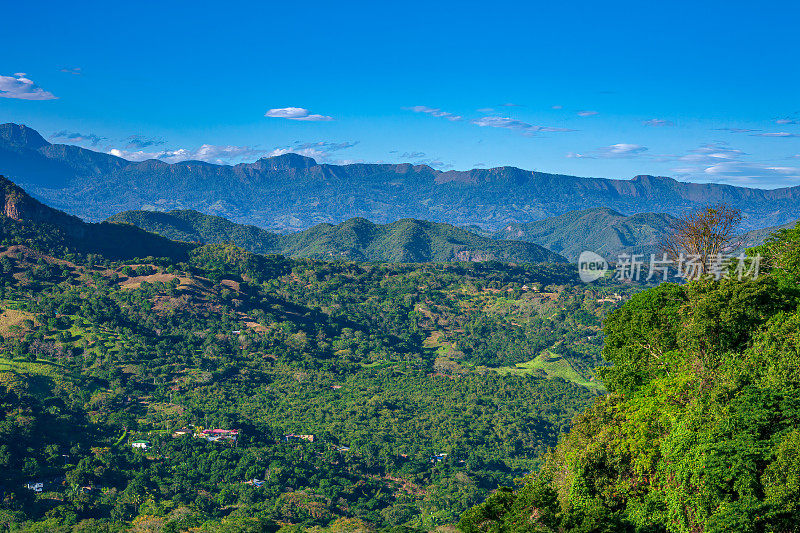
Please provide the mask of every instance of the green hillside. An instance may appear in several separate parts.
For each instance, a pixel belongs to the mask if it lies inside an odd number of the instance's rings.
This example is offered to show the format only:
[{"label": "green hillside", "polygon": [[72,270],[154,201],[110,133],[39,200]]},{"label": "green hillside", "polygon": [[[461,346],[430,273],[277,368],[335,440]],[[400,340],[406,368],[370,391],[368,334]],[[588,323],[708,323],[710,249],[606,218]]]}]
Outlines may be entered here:
[{"label": "green hillside", "polygon": [[375,224],[363,218],[354,218],[337,225],[321,224],[301,232],[284,235],[273,233],[253,226],[239,225],[222,218],[189,210],[168,212],[138,211],[127,211],[110,218],[110,222],[127,223],[175,240],[215,243],[230,242],[256,253],[273,253],[318,259],[338,259],[381,262],[437,262],[493,260],[524,263],[543,262],[563,262],[564,258],[535,244],[491,239],[451,225],[410,219],[401,220],[388,224]]},{"label": "green hillside", "polygon": [[661,213],[643,213],[627,216],[608,208],[594,208],[569,212],[562,215],[535,222],[511,224],[494,235],[498,238],[520,240],[538,244],[564,256],[571,261],[576,261],[581,252],[587,250],[596,252],[611,260],[621,254],[649,254],[657,252],[658,242],[668,229],[674,217]]},{"label": "green hillside", "polygon": [[[463,511],[542,464],[539,459],[601,390],[591,376],[602,363],[600,324],[605,316],[641,288],[605,279],[588,286],[577,282],[575,267],[565,263],[514,264],[497,262],[381,263],[319,260],[255,254],[229,244],[179,244],[126,224],[90,225],[31,200],[20,188],[7,194],[0,251],[0,452],[1,522],[3,531],[72,533],[77,531],[404,532],[419,533],[452,527]],[[463,230],[405,220],[384,228],[357,220],[298,238],[300,249],[326,241],[381,255],[379,234],[404,243],[399,261],[439,253],[435,239],[422,248],[420,232],[434,232],[447,242],[460,238]],[[114,260],[100,253],[97,227],[119,229],[116,251],[166,242],[181,254]],[[233,439],[203,430],[238,431]]]},{"label": "green hillside", "polygon": [[157,257],[166,256],[176,259],[187,259],[189,250],[194,246],[184,243],[176,242],[133,226],[107,223],[86,223],[76,217],[51,208],[33,198],[17,185],[0,175],[0,201],[3,207],[0,217],[0,244],[24,244],[42,251],[64,254],[102,254],[105,258],[116,259],[153,256]]},{"label": "green hillside", "polygon": [[574,419],[572,429],[548,455],[542,470],[528,477],[520,490],[502,489],[463,516],[459,527],[464,533],[505,532],[617,531],[640,532],[797,532],[800,521],[800,295],[800,229],[784,229],[752,253],[762,254],[761,275],[754,279],[699,280],[682,285],[664,284],[640,293],[606,318],[603,356],[611,365],[600,372],[609,394],[598,398],[592,407]]}]

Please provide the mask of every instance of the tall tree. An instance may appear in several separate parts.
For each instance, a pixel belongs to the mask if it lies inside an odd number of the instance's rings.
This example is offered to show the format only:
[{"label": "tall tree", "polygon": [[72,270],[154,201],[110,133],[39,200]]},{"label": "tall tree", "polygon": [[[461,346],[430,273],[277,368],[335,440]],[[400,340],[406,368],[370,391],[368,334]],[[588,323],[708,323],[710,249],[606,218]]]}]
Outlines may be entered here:
[{"label": "tall tree", "polygon": [[742,243],[737,230],[742,219],[741,211],[726,204],[721,203],[696,210],[675,220],[671,226],[670,231],[660,244],[661,251],[670,259],[678,264],[690,261],[694,274],[687,272],[691,277],[700,276],[707,273],[712,265],[721,258],[738,250]]}]

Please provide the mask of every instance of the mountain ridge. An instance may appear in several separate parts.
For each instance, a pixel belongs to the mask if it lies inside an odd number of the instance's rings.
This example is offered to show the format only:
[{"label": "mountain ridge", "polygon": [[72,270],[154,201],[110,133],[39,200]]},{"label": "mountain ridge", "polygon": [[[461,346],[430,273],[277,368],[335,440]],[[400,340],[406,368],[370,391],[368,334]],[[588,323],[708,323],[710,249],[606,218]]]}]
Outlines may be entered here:
[{"label": "mountain ridge", "polygon": [[9,123],[0,125],[0,171],[26,187],[34,196],[59,209],[69,211],[87,220],[98,221],[123,211],[145,209],[170,210],[191,209],[280,232],[303,230],[323,222],[336,224],[357,216],[381,223],[407,218],[436,221],[459,226],[476,225],[484,230],[497,231],[511,224],[538,220],[602,204],[623,213],[662,212],[675,216],[709,203],[725,202],[744,211],[746,230],[781,224],[800,218],[800,187],[765,190],[722,185],[679,182],[672,178],[641,175],[629,180],[578,177],[529,171],[512,167],[441,171],[424,165],[355,163],[346,165],[325,164],[293,153],[231,166],[194,161],[171,164],[156,160],[137,162],[75,146],[47,143],[31,128]]},{"label": "mountain ridge", "polygon": [[191,246],[184,243],[175,242],[155,234],[147,232],[134,226],[108,223],[87,223],[77,217],[52,208],[33,198],[23,189],[0,174],[0,201],[2,208],[0,219],[0,238],[15,244],[26,243],[45,248],[56,248],[60,250],[87,254],[100,253],[114,259],[155,256],[168,256],[178,260],[185,259]]},{"label": "mountain ridge", "polygon": [[273,233],[254,226],[236,224],[226,219],[190,210],[164,212],[128,211],[109,217],[108,222],[127,223],[171,239],[209,244],[231,242],[254,253],[265,254],[276,254],[317,259],[339,259],[378,262],[434,262],[495,260],[520,263],[543,262],[565,262],[563,257],[536,244],[517,241],[503,241],[480,236],[464,229],[446,224],[412,219],[403,219],[387,224],[376,224],[366,219],[356,217],[336,225],[323,223],[303,231],[284,235]]}]

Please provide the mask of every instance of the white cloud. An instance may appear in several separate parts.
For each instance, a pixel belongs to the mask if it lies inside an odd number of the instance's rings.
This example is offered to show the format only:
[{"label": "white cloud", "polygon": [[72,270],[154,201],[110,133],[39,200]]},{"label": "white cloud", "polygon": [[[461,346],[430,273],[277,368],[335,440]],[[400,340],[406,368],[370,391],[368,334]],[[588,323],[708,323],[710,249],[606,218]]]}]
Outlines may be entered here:
[{"label": "white cloud", "polygon": [[50,100],[58,98],[51,93],[39,87],[23,73],[19,72],[11,76],[0,76],[0,97],[5,98],[28,100]]},{"label": "white cloud", "polygon": [[785,118],[777,119],[776,118],[775,123],[781,125],[795,125],[800,124],[800,119],[792,117],[787,117]]},{"label": "white cloud", "polygon": [[317,114],[311,114],[307,109],[298,107],[289,107],[285,108],[276,108],[268,110],[265,114],[266,117],[273,118],[282,118],[291,120],[306,121],[330,121],[335,120],[331,117]]},{"label": "white cloud", "polygon": [[619,143],[601,149],[601,151],[611,157],[626,157],[642,153],[648,150],[646,147],[636,144],[624,143]]},{"label": "white cloud", "polygon": [[83,70],[79,67],[73,67],[71,68],[62,68],[61,67],[60,72],[65,73],[76,75],[81,75]]},{"label": "white cloud", "polygon": [[113,148],[108,151],[109,154],[132,161],[138,162],[150,159],[155,159],[170,163],[176,163],[184,161],[201,161],[218,164],[223,164],[245,160],[255,159],[264,155],[267,151],[246,146],[223,146],[204,144],[198,148],[192,150],[186,149],[166,150],[154,152],[147,152],[143,150],[132,151],[121,149]]},{"label": "white cloud", "polygon": [[655,119],[650,119],[643,122],[644,126],[656,127],[671,126],[675,125],[673,121],[661,119],[653,118]]},{"label": "white cloud", "polygon": [[485,117],[471,121],[472,123],[481,127],[503,128],[508,129],[517,129],[524,130],[534,128],[534,126],[528,123],[507,117],[493,116]]},{"label": "white cloud", "polygon": [[608,159],[617,158],[629,158],[641,155],[648,151],[648,148],[637,144],[627,143],[619,143],[600,148],[587,153],[581,153],[571,152],[566,155],[567,158],[580,158],[593,159],[604,158]]},{"label": "white cloud", "polygon": [[416,113],[422,113],[439,118],[444,118],[451,121],[459,121],[463,119],[463,117],[437,108],[433,108],[426,106],[413,106],[405,109],[412,111]]},{"label": "white cloud", "polygon": [[593,116],[598,114],[598,112],[597,111],[589,110],[582,110],[577,113],[578,116],[585,117]]}]

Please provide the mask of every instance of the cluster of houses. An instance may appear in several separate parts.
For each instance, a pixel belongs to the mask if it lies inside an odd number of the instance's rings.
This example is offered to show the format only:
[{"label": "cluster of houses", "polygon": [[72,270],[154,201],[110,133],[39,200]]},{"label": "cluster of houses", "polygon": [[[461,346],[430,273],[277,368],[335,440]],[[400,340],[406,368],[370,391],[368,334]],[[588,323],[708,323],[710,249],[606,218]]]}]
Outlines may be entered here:
[{"label": "cluster of houses", "polygon": [[309,442],[314,442],[314,435],[302,434],[285,434],[284,437],[284,442],[295,442],[301,440],[305,440]]},{"label": "cluster of houses", "polygon": [[239,429],[232,429],[228,430],[224,429],[207,429],[194,434],[194,437],[198,438],[202,438],[210,442],[217,442],[221,441],[225,442],[234,443],[238,440],[239,433]]},{"label": "cluster of houses", "polygon": [[[203,439],[209,442],[224,442],[234,444],[237,442],[239,435],[239,429],[208,429],[196,431],[194,429],[184,427],[173,432],[172,437],[177,438],[189,435]],[[136,440],[131,442],[131,448],[146,450],[151,446],[148,440]]]},{"label": "cluster of houses", "polygon": [[184,427],[173,432],[172,436],[175,438],[181,437],[187,435],[192,435],[196,438],[201,438],[210,442],[226,441],[234,443],[238,440],[239,434],[239,429],[208,429],[196,431],[191,428]]}]

